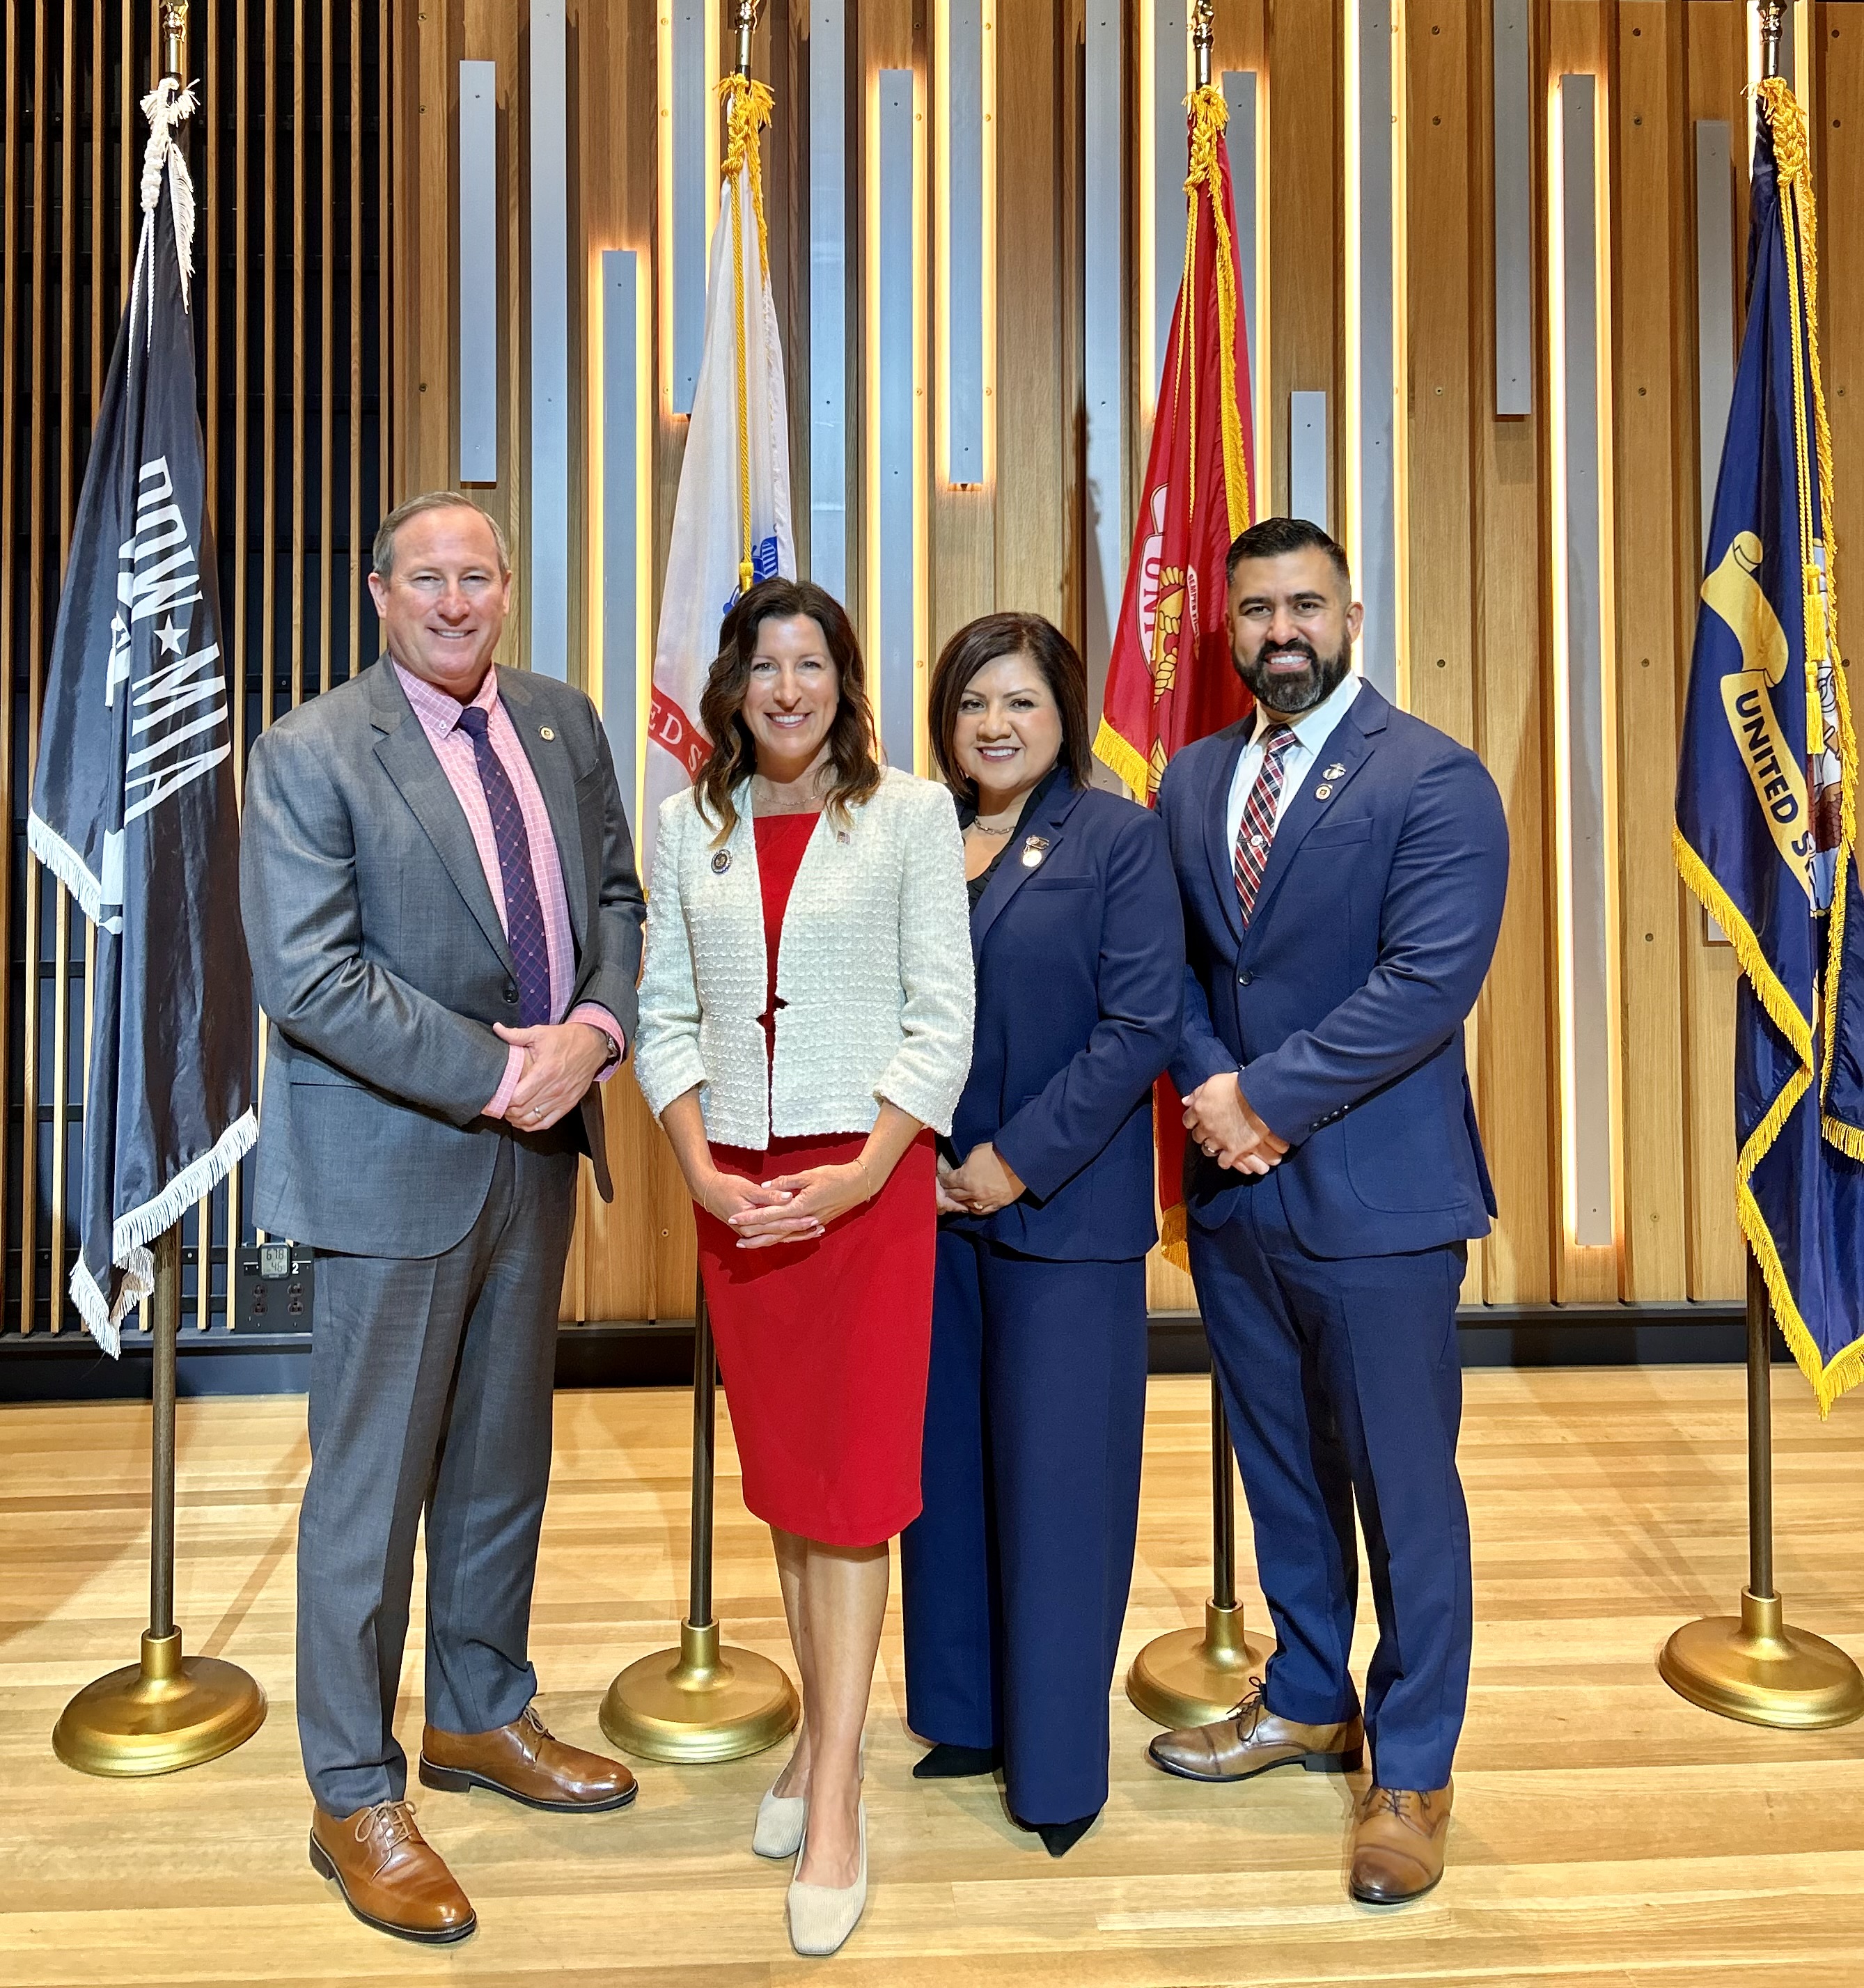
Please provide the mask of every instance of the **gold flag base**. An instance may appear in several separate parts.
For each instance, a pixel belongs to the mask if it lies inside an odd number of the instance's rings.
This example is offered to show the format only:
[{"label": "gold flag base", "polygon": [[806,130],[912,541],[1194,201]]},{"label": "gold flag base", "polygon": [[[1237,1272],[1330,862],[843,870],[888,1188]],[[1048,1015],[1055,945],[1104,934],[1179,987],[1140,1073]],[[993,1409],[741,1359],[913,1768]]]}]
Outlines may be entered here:
[{"label": "gold flag base", "polygon": [[1864,1714],[1864,1675],[1845,1653],[1824,1638],[1785,1624],[1780,1598],[1761,1598],[1744,1589],[1741,1616],[1703,1618],[1686,1624],[1673,1633],[1659,1659],[1659,1674],[1670,1687],[1693,1703],[1724,1717],[1779,1729],[1816,1729],[1844,1725]]},{"label": "gold flag base", "polygon": [[701,1625],[682,1621],[679,1650],[658,1652],[627,1667],[612,1681],[600,1710],[600,1723],[610,1740],[624,1751],[648,1759],[681,1763],[716,1763],[746,1756],[773,1746],[794,1728],[800,1711],[795,1690],[781,1667],[753,1652],[721,1645],[716,1621]]},{"label": "gold flag base", "polygon": [[1141,1648],[1131,1668],[1126,1686],[1128,1699],[1142,1715],[1160,1726],[1174,1729],[1213,1723],[1232,1710],[1245,1696],[1250,1676],[1260,1675],[1274,1646],[1252,1641],[1245,1635],[1243,1607],[1223,1608],[1213,1601],[1206,1603],[1203,1628],[1183,1628],[1155,1638]]},{"label": "gold flag base", "polygon": [[205,1657],[183,1658],[179,1629],[164,1636],[143,1635],[140,1664],[118,1669],[87,1685],[66,1706],[52,1733],[57,1756],[74,1769],[97,1776],[129,1777],[161,1774],[198,1765],[235,1749],[259,1729],[266,1715],[264,1692],[250,1675],[232,1663]]}]

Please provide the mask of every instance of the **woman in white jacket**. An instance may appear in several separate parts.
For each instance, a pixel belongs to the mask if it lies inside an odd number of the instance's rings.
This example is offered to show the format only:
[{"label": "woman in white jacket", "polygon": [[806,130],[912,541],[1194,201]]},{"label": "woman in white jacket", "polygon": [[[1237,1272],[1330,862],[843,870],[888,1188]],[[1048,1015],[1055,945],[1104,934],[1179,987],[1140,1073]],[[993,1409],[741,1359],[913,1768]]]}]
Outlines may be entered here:
[{"label": "woman in white jacket", "polygon": [[864,1812],[859,1799],[860,1744],[888,1587],[888,1541],[918,1514],[935,1241],[934,1133],[946,1133],[969,1065],[973,992],[962,840],[947,791],[879,764],[858,643],[840,604],[814,586],[774,578],[750,589],[727,617],[700,711],[712,749],[693,786],[663,806],[652,874],[635,1063],[643,1094],[666,1131],[695,1204],[702,1271],[740,1457],[746,1504],[771,1526],[804,1708],[793,1756],[760,1807],[753,1845],[763,1855],[797,1857],[788,1904],[792,1940],[801,1952],[833,1952],[858,1920],[867,1891]]}]

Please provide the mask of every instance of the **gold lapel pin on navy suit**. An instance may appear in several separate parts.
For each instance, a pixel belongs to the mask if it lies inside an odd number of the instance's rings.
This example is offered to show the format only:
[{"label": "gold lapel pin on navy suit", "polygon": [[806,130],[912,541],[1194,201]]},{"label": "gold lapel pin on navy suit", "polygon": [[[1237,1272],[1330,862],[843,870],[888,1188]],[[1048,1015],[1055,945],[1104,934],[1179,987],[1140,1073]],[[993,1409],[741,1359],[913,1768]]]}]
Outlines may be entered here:
[{"label": "gold lapel pin on navy suit", "polygon": [[1023,867],[1032,870],[1040,866],[1050,846],[1048,838],[1032,833],[1026,840],[1020,859]]}]

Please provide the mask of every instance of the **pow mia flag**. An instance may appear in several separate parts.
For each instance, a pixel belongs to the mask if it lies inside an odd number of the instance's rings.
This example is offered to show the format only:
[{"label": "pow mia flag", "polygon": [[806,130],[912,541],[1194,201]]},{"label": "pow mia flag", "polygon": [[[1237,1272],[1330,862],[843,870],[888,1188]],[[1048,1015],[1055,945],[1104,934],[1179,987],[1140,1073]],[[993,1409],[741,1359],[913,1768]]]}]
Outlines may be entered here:
[{"label": "pow mia flag", "polygon": [[53,637],[28,829],[31,850],[66,884],[96,928],[79,1247],[70,1294],[93,1334],[113,1355],[123,1314],[154,1288],[151,1242],[218,1183],[255,1141],[253,996],[239,915],[232,728],[212,546],[205,511],[188,285],[194,193],[176,131],[195,103],[171,78],[142,102],[151,128],[141,178],[142,221],[130,307],[120,328],[83,487]]}]

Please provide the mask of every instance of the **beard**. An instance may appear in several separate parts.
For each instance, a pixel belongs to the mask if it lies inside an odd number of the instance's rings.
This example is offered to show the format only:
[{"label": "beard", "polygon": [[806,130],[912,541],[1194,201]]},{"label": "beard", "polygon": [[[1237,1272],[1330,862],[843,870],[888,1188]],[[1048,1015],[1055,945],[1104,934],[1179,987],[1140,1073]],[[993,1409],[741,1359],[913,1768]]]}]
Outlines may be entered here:
[{"label": "beard", "polygon": [[[1271,648],[1267,644],[1252,663],[1234,658],[1237,674],[1259,703],[1286,717],[1304,714],[1324,702],[1345,678],[1351,667],[1350,644],[1329,658],[1323,659],[1305,639],[1297,638]],[[1267,661],[1271,653],[1279,658],[1299,654],[1307,658],[1308,668],[1301,674],[1270,672]]]}]

